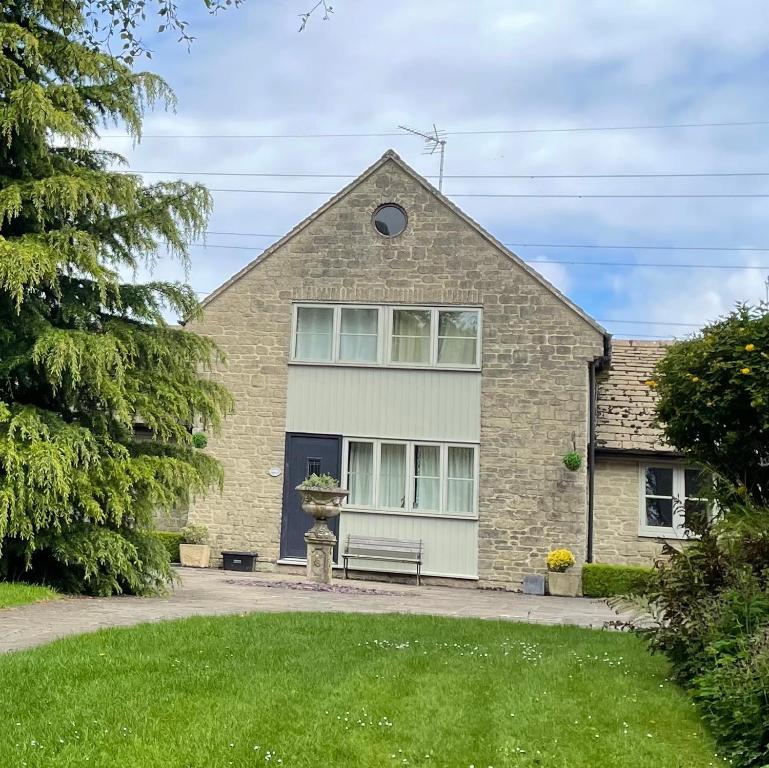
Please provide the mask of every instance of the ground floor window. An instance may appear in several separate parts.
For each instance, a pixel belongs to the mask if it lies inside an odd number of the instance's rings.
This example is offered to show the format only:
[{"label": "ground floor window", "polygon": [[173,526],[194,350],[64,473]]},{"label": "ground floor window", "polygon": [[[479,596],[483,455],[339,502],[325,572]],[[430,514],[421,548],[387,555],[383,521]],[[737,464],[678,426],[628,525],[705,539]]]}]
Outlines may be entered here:
[{"label": "ground floor window", "polygon": [[477,446],[420,441],[402,441],[356,438],[345,439],[343,473],[349,493],[346,504],[349,508],[457,517],[477,518]]},{"label": "ground floor window", "polygon": [[681,538],[685,535],[687,511],[706,504],[702,492],[705,480],[702,470],[683,466],[667,465],[647,465],[641,467],[642,476],[641,485],[640,535],[676,538]]}]

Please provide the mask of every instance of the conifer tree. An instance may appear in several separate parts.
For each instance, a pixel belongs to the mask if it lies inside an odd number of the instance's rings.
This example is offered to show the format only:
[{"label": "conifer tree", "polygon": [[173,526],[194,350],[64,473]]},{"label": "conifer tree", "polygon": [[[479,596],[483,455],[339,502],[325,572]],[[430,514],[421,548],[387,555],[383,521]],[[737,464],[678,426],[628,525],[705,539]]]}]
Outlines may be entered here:
[{"label": "conifer tree", "polygon": [[[194,293],[186,284],[165,282],[131,283],[132,271],[166,251],[186,261],[186,242],[202,233],[212,202],[200,185],[169,181],[145,186],[138,175],[112,170],[121,157],[89,147],[104,122],[122,124],[138,139],[144,110],[153,103],[172,103],[173,95],[159,76],[136,72],[89,41],[82,3],[65,0],[19,0],[5,4],[0,19],[0,416],[0,577],[46,581],[68,590],[102,595],[122,591],[145,595],[163,588],[171,574],[165,550],[150,534],[154,512],[180,505],[222,480],[220,465],[192,444],[191,426],[197,423],[215,430],[232,405],[229,394],[218,384],[199,376],[199,371],[216,363],[219,354],[211,341],[165,323],[166,312],[189,317],[198,309]],[[139,440],[135,424],[148,426],[153,439]]]}]

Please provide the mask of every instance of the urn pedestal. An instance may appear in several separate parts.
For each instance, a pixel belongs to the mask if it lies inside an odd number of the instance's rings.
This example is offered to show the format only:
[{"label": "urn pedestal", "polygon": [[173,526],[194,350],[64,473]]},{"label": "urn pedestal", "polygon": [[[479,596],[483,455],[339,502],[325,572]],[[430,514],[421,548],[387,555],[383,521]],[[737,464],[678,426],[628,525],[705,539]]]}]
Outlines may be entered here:
[{"label": "urn pedestal", "polygon": [[332,489],[310,488],[299,486],[296,489],[302,497],[302,510],[315,518],[315,524],[304,536],[307,545],[306,566],[306,574],[308,581],[324,584],[330,584],[332,579],[333,549],[337,542],[336,537],[327,524],[328,519],[338,516],[342,509],[341,505],[348,492],[338,488]]}]

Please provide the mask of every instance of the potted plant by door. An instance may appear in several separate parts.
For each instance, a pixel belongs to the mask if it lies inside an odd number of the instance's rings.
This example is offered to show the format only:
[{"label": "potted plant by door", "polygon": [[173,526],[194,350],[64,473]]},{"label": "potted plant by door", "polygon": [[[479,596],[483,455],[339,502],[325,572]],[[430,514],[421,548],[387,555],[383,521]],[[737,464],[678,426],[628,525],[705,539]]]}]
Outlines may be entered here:
[{"label": "potted plant by door", "polygon": [[547,578],[548,594],[555,596],[577,597],[580,593],[581,581],[579,573],[569,572],[575,563],[575,559],[570,550],[561,548],[550,551],[547,556],[547,567],[548,571]]},{"label": "potted plant by door", "polygon": [[181,566],[204,568],[209,566],[211,547],[206,543],[208,535],[207,527],[202,526],[187,526],[181,529],[183,540],[179,547],[180,557]]}]

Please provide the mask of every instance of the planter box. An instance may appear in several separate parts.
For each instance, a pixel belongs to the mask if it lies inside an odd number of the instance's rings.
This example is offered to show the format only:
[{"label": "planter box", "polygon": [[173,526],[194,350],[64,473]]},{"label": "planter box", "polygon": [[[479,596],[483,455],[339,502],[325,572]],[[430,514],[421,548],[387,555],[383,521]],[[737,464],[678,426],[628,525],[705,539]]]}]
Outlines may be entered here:
[{"label": "planter box", "polygon": [[223,565],[223,570],[252,572],[256,570],[257,552],[246,552],[222,551]]},{"label": "planter box", "polygon": [[211,549],[209,545],[202,545],[186,544],[182,543],[179,548],[180,554],[180,561],[182,566],[190,567],[207,568],[209,565]]},{"label": "planter box", "polygon": [[576,597],[580,595],[581,591],[581,573],[565,572],[561,573],[555,572],[548,572],[547,579],[548,593],[553,596]]}]

